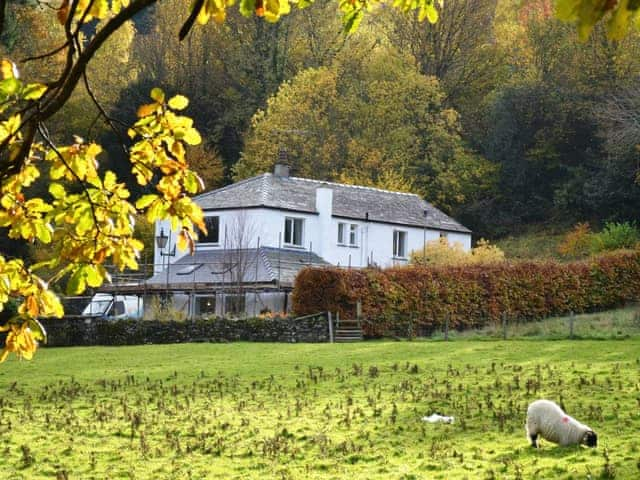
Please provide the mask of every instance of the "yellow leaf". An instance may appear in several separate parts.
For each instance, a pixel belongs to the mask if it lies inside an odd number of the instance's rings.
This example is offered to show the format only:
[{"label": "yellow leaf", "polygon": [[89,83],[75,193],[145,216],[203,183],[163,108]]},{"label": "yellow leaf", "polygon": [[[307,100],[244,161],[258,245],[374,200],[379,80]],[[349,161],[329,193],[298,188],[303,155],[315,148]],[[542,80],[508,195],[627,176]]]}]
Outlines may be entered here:
[{"label": "yellow leaf", "polygon": [[164,103],[165,97],[165,95],[162,89],[156,87],[151,90],[150,97],[156,102],[160,104]]},{"label": "yellow leaf", "polygon": [[196,129],[192,128],[191,128],[186,131],[184,136],[183,138],[184,142],[190,145],[199,145],[202,141],[201,137],[199,133]]},{"label": "yellow leaf", "polygon": [[7,59],[3,59],[0,63],[0,70],[3,79],[19,78],[19,72],[16,65],[11,61]]},{"label": "yellow leaf", "polygon": [[169,107],[175,110],[181,110],[185,109],[188,105],[189,103],[188,99],[184,96],[180,95],[175,95],[177,96],[172,97],[168,102]]},{"label": "yellow leaf", "polygon": [[156,112],[157,109],[159,105],[157,103],[153,103],[151,104],[146,104],[139,107],[137,111],[137,116],[140,118],[148,116]]}]

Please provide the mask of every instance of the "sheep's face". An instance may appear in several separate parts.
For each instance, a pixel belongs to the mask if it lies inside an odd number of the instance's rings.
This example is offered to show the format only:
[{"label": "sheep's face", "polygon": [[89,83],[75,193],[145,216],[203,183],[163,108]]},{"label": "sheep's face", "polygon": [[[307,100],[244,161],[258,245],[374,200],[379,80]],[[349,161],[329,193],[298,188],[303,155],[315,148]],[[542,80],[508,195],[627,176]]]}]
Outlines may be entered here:
[{"label": "sheep's face", "polygon": [[595,432],[591,431],[587,431],[584,435],[581,443],[589,447],[596,447],[597,445],[597,436]]}]

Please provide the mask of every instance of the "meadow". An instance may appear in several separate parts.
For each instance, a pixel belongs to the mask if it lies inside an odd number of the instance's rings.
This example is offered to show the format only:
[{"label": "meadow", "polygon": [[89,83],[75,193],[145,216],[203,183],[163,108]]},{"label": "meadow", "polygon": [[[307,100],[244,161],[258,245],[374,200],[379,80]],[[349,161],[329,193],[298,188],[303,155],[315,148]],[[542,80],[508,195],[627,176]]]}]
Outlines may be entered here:
[{"label": "meadow", "polygon": [[[640,467],[640,337],[617,340],[536,340],[376,341],[353,344],[192,344],[81,348],[43,348],[32,363],[11,359],[0,367],[0,478],[5,479],[341,479],[539,479],[639,478]],[[523,431],[526,407],[531,400],[545,397],[561,402],[569,413],[598,431],[599,448],[561,447],[543,441],[541,450],[531,449]],[[421,417],[436,412],[456,417],[453,425],[424,423]]]}]

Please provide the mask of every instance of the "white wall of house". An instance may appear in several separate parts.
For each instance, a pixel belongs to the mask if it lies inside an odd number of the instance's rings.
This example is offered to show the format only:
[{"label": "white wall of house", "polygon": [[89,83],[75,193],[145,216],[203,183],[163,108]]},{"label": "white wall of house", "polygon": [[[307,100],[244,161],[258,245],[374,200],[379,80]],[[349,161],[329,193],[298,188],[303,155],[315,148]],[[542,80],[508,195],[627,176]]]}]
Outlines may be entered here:
[{"label": "white wall of house", "polygon": [[[371,261],[381,267],[388,267],[393,265],[406,264],[411,251],[423,249],[424,242],[438,239],[441,235],[445,235],[450,243],[460,243],[466,251],[471,248],[471,234],[451,232],[375,222],[369,222],[334,217],[330,215],[331,189],[321,187],[316,204],[319,214],[309,214],[262,208],[205,212],[205,216],[219,216],[219,240],[217,244],[207,243],[198,243],[196,249],[251,248],[261,246],[290,248],[313,251],[330,263],[336,265],[358,267],[367,266]],[[304,220],[300,246],[287,244],[285,240],[285,218]],[[174,262],[189,252],[177,250],[176,256],[163,256],[156,246],[154,254],[155,272],[163,271],[167,261]],[[170,231],[169,222],[156,222],[156,236],[160,234],[161,228],[170,237],[164,252],[171,252],[175,243],[177,232]],[[400,234],[404,239],[404,257],[394,256],[394,231],[405,232]],[[239,224],[243,224],[246,232],[244,241],[235,234]],[[340,223],[344,224],[342,243],[339,242]],[[355,233],[351,236],[352,227]]]}]

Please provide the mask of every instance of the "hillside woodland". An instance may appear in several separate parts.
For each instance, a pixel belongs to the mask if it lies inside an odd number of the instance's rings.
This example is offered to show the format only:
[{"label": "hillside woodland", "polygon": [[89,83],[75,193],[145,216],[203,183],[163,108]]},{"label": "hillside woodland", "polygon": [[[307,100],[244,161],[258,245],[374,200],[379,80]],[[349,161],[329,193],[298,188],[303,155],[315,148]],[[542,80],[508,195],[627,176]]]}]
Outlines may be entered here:
[{"label": "hillside woodland", "polygon": [[[102,165],[128,180],[128,188],[138,197],[146,192],[127,171],[123,143],[127,144],[126,127],[136,121],[136,107],[147,102],[151,87],[160,86],[170,95],[181,93],[191,100],[184,114],[193,118],[204,142],[189,151],[191,163],[210,189],[271,169],[279,150],[285,148],[296,175],[417,192],[485,238],[495,239],[540,224],[567,227],[587,221],[597,229],[607,222],[635,221],[640,205],[638,178],[640,126],[640,34],[633,30],[621,40],[609,40],[601,24],[582,42],[574,26],[558,21],[548,0],[521,3],[514,0],[450,0],[433,25],[388,8],[364,19],[355,33],[344,35],[342,20],[333,3],[322,0],[270,23],[229,10],[224,24],[211,23],[193,30],[182,43],[176,31],[190,13],[179,0],[170,0],[140,12],[118,32],[89,64],[87,77],[96,98],[114,122],[106,122],[84,89],[79,88],[51,124],[51,137],[67,143],[77,133],[104,146]],[[26,3],[9,3],[1,53],[22,60],[41,52],[61,34],[53,11]],[[18,64],[23,73],[43,80],[64,63],[63,55],[54,55],[47,61]],[[3,240],[5,252],[14,248]],[[89,22],[84,29],[97,28]]]}]

